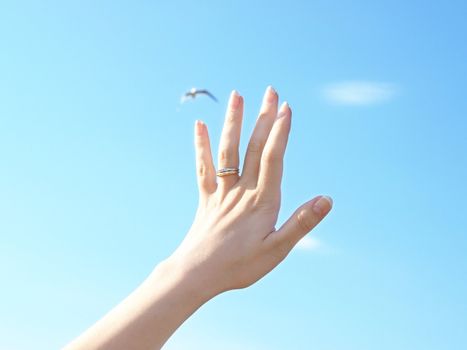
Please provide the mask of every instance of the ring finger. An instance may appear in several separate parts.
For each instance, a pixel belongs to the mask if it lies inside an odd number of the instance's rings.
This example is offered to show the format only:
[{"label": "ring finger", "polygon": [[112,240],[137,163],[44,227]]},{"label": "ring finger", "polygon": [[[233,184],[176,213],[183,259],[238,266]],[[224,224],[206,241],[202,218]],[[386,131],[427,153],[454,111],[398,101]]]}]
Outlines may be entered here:
[{"label": "ring finger", "polygon": [[[242,122],[243,114],[243,99],[234,89],[230,96],[219,147],[218,158],[218,170],[229,168],[239,168],[239,145]],[[218,176],[218,186],[223,193],[227,191],[239,180],[239,174],[230,174],[223,176]]]}]

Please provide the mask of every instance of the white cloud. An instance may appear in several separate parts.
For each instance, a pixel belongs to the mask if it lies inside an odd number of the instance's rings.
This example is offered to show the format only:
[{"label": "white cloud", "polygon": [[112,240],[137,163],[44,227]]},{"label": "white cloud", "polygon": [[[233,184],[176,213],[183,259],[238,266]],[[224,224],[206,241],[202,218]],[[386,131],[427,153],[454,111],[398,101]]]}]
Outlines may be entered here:
[{"label": "white cloud", "polygon": [[315,251],[321,248],[322,246],[322,242],[315,237],[307,235],[308,236],[305,236],[297,243],[296,248],[300,249],[301,250],[311,251]]},{"label": "white cloud", "polygon": [[381,103],[389,100],[394,97],[396,90],[394,84],[366,81],[347,81],[330,84],[323,89],[323,95],[328,101],[334,104],[346,105],[365,106]]}]

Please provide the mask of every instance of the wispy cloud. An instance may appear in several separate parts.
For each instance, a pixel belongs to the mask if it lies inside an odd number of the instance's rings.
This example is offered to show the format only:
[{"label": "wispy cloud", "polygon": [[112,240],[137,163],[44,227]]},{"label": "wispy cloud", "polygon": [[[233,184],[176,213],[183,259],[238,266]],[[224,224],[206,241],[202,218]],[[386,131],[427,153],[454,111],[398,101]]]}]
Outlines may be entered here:
[{"label": "wispy cloud", "polygon": [[393,98],[396,92],[396,88],[394,84],[378,82],[364,81],[345,81],[327,85],[323,89],[323,94],[326,100],[334,104],[361,106],[366,106],[385,102]]},{"label": "wispy cloud", "polygon": [[296,248],[301,249],[299,250],[314,251],[319,250],[322,246],[322,242],[315,237],[307,235],[308,236],[305,236],[297,243]]}]

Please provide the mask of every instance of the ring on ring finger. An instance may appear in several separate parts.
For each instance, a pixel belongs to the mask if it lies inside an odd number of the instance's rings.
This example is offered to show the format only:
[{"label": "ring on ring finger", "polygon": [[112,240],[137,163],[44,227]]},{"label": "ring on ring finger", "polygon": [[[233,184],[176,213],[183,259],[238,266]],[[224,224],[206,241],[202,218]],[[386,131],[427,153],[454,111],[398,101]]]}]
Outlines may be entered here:
[{"label": "ring on ring finger", "polygon": [[239,174],[239,168],[231,167],[226,167],[218,170],[216,174],[219,177],[223,177],[225,176]]}]

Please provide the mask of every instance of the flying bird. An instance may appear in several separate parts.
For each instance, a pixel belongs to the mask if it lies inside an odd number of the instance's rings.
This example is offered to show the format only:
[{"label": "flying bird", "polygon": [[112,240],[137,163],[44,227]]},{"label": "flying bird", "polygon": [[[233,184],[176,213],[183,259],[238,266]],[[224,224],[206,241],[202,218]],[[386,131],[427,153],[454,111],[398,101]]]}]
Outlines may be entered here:
[{"label": "flying bird", "polygon": [[182,96],[181,103],[182,103],[188,100],[189,99],[195,99],[197,95],[206,95],[208,96],[216,102],[218,102],[217,98],[208,91],[209,90],[204,89],[200,89],[192,88]]}]

